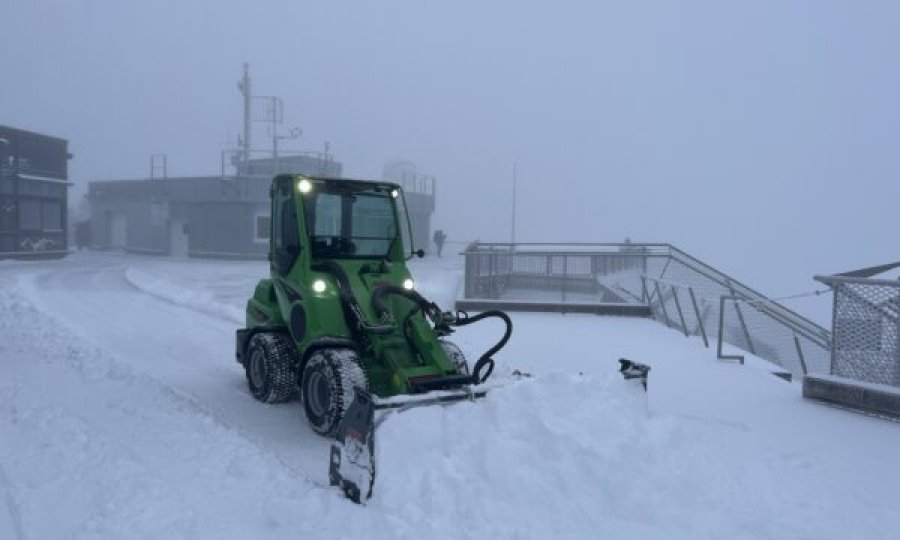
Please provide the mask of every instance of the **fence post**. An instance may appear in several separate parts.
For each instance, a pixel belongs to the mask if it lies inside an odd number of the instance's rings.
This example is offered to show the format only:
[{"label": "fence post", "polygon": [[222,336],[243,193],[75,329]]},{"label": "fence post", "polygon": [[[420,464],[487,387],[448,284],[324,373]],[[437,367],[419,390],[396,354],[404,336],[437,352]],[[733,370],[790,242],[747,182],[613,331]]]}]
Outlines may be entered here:
[{"label": "fence post", "polygon": [[750,352],[755,355],[756,353],[741,308],[740,310],[739,300],[741,300],[737,295],[730,282],[727,284],[732,296],[734,302],[735,308],[737,314]]},{"label": "fence post", "polygon": [[717,346],[717,358],[723,360],[728,360],[737,359],[742,365],[744,362],[744,357],[741,355],[724,355],[722,351],[724,338],[724,320],[725,300],[730,297],[724,295],[720,297],[719,316],[718,341]]},{"label": "fence post", "polygon": [[793,337],[797,353],[803,373],[805,376],[808,372],[801,346],[801,344],[798,336],[795,333]]},{"label": "fence post", "polygon": [[654,284],[657,297],[663,312],[667,327],[671,327],[670,319],[669,319],[665,305],[665,302],[661,295],[658,281],[654,280]]},{"label": "fence post", "polygon": [[[646,281],[646,276],[641,274],[642,292],[641,301],[647,303],[650,307],[651,301],[648,291]],[[651,315],[652,313],[652,306],[651,308]]]},{"label": "fence post", "polygon": [[688,289],[690,298],[691,298],[693,307],[698,323],[699,328],[706,348],[709,348],[708,340],[703,323],[703,321],[693,289],[689,287]]},{"label": "fence post", "polygon": [[[893,320],[894,332],[897,337],[894,346],[894,353],[893,364],[894,375],[892,384],[896,386],[900,386],[900,321],[896,318]],[[895,308],[900,314],[900,296],[895,295],[894,298]]]},{"label": "fence post", "polygon": [[480,298],[482,293],[482,289],[481,282],[482,284],[481,273],[481,253],[477,253],[473,255],[475,263],[474,262],[475,269],[473,287],[477,288],[476,293]]},{"label": "fence post", "polygon": [[835,282],[833,288],[833,293],[832,297],[833,301],[832,314],[832,338],[830,358],[829,373],[834,376],[835,358],[840,351],[837,346],[838,342],[837,312],[842,288],[840,282]]},{"label": "fence post", "polygon": [[563,257],[563,265],[562,288],[562,302],[566,302],[566,288],[568,277],[568,256],[566,253]]},{"label": "fence post", "polygon": [[489,254],[489,262],[488,266],[489,270],[489,290],[488,297],[494,300],[494,268],[496,261],[495,253],[492,248]]},{"label": "fence post", "polygon": [[674,285],[670,285],[675,302],[676,307],[679,317],[680,321],[685,337],[689,337],[688,327],[687,329],[686,323],[677,293],[677,289]]}]

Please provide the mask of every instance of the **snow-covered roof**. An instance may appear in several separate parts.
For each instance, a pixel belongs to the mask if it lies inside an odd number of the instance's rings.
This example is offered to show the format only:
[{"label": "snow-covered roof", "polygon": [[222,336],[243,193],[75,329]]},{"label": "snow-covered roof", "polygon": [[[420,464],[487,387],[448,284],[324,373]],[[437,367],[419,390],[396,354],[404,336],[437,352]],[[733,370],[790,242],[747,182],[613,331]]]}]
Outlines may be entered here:
[{"label": "snow-covered roof", "polygon": [[45,176],[26,174],[20,173],[16,175],[18,178],[28,180],[48,182],[57,183],[68,185],[72,185],[72,183],[64,179]]}]

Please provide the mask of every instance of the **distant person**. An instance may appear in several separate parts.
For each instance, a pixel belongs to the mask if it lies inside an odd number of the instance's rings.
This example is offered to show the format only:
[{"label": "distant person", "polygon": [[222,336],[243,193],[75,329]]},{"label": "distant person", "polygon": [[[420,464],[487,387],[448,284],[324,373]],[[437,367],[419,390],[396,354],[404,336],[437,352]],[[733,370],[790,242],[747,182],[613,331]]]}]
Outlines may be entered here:
[{"label": "distant person", "polygon": [[443,247],[446,240],[447,235],[441,230],[436,230],[433,236],[433,240],[437,247],[437,251],[438,257],[441,257]]}]

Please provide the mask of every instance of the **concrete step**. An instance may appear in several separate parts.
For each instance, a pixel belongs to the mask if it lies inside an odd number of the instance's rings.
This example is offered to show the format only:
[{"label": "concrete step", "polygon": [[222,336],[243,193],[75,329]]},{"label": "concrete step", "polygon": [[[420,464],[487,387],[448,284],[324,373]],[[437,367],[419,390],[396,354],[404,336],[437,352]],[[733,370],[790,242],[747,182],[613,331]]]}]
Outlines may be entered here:
[{"label": "concrete step", "polygon": [[804,377],[803,386],[803,397],[835,404],[864,412],[900,418],[900,388],[881,384],[862,382],[831,375],[819,375],[809,374]]}]

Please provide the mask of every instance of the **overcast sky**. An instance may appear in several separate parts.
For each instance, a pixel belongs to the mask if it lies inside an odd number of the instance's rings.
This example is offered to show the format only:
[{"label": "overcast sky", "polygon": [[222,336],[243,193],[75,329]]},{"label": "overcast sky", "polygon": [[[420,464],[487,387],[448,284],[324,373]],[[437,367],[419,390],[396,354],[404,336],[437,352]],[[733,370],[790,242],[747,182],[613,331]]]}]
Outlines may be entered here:
[{"label": "overcast sky", "polygon": [[[70,176],[81,187],[90,180],[147,176],[150,153],[168,153],[170,175],[218,174],[221,150],[236,140],[243,110],[236,84],[245,61],[250,63],[255,93],[283,97],[287,125],[304,129],[298,146],[319,150],[326,140],[349,176],[379,177],[385,160],[405,157],[439,178],[437,224],[454,240],[507,240],[510,234],[510,191],[513,161],[519,170],[519,241],[668,241],[776,296],[815,288],[810,276],[900,259],[897,240],[900,110],[900,3],[762,0],[747,2],[391,1],[244,1],[0,0],[0,122],[68,138],[74,155]],[[263,146],[264,129],[255,130],[256,146]]]}]

